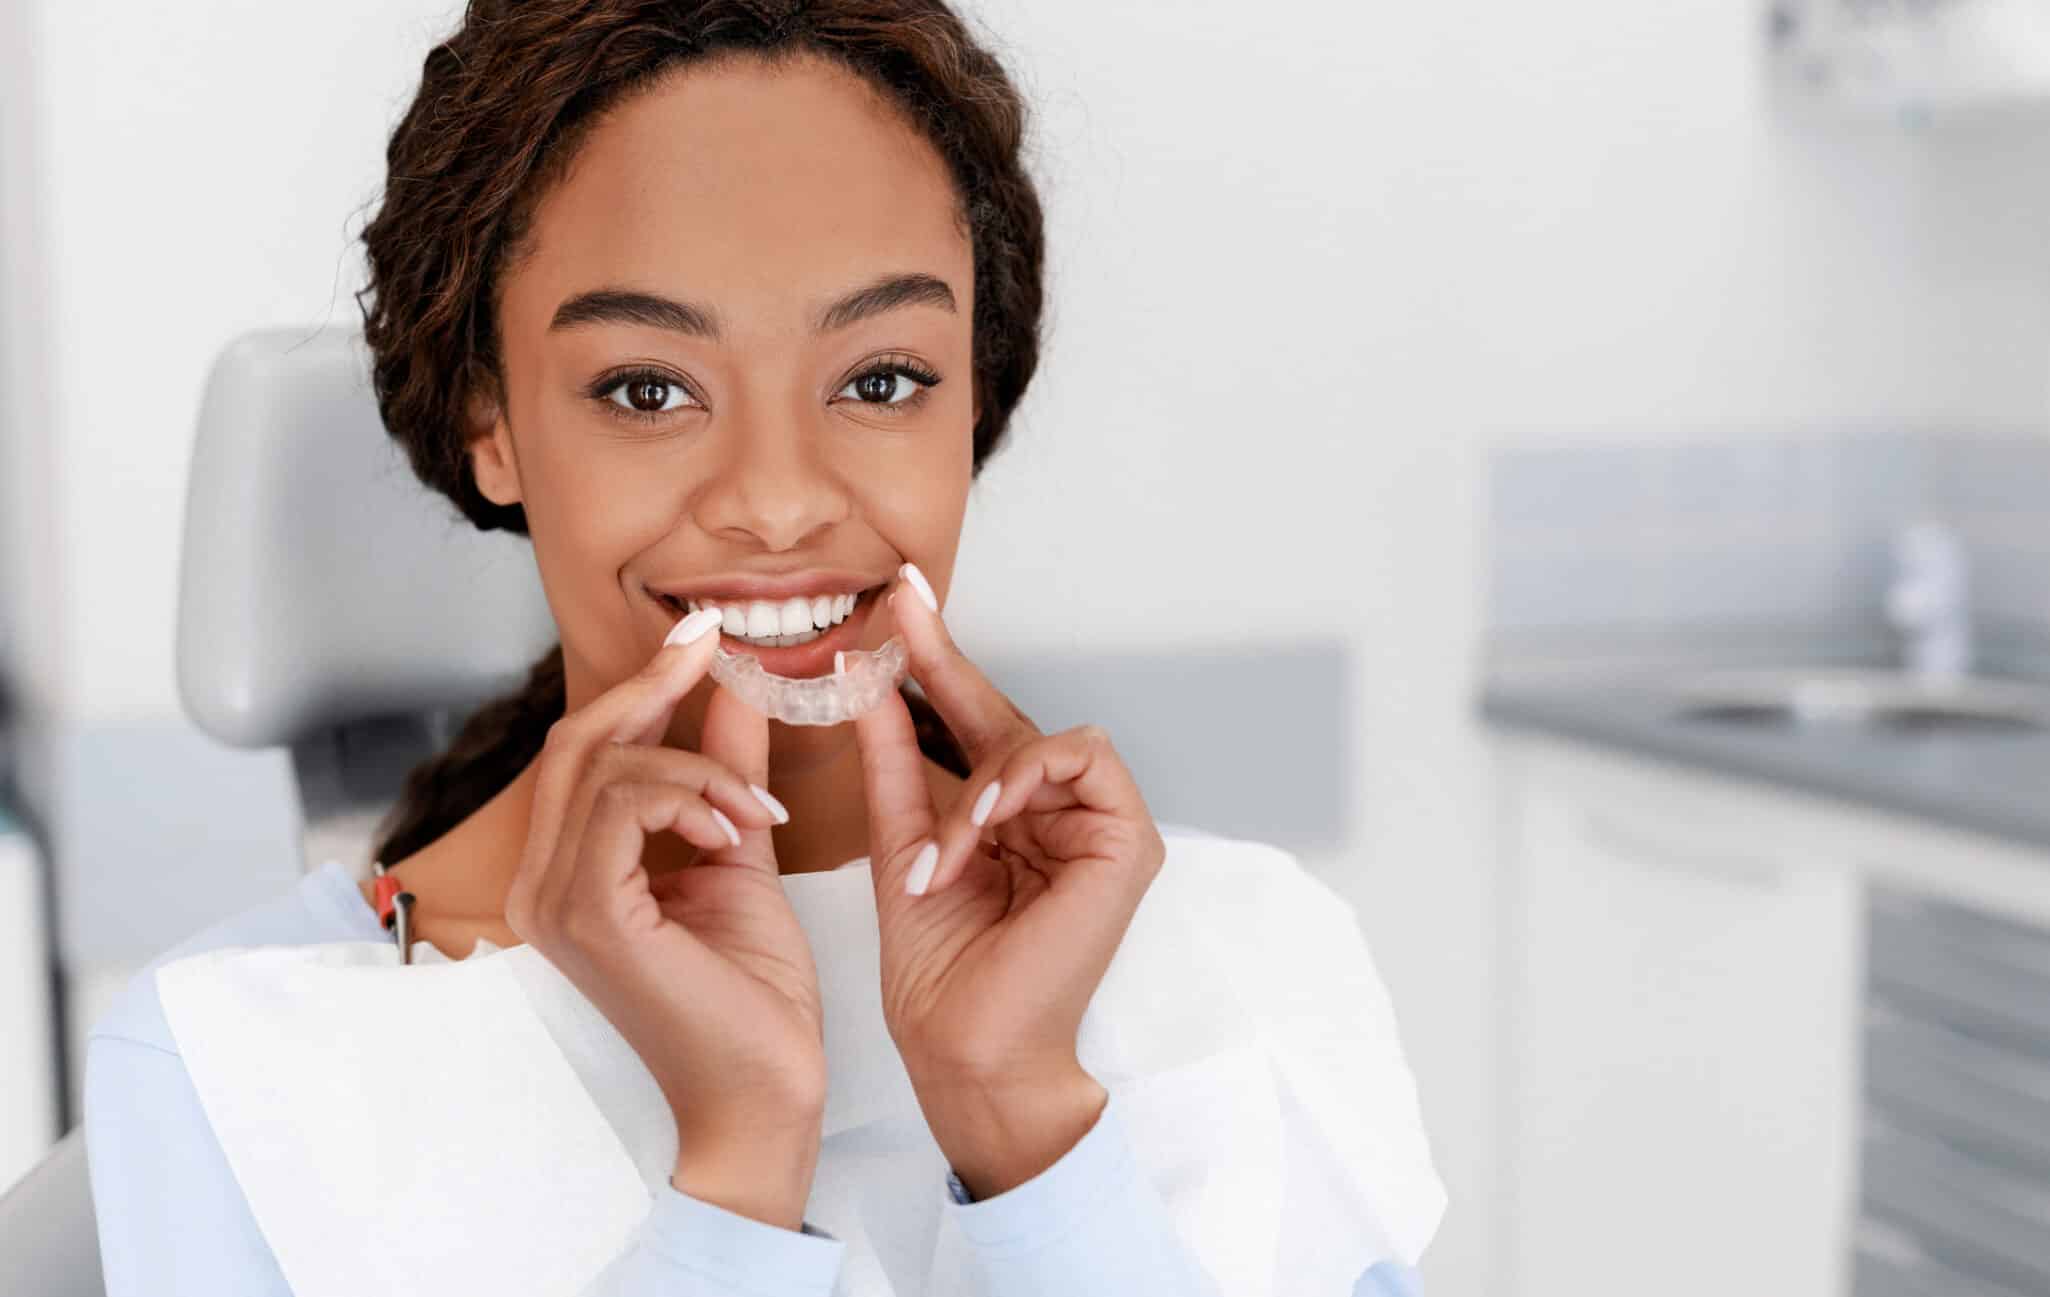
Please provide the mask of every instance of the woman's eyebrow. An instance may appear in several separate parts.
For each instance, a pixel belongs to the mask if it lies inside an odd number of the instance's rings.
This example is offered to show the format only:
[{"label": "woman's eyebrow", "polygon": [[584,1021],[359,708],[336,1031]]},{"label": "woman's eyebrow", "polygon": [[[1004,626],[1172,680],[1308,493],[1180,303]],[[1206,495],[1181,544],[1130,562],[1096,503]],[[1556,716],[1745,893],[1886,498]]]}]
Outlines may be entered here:
[{"label": "woman's eyebrow", "polygon": [[[575,294],[560,304],[549,325],[550,332],[599,323],[618,323],[654,327],[717,341],[722,338],[718,312],[710,306],[633,289],[603,288]],[[819,333],[842,328],[882,312],[910,305],[931,305],[954,313],[959,308],[947,282],[926,272],[889,274],[839,297],[818,313],[813,328]]]}]

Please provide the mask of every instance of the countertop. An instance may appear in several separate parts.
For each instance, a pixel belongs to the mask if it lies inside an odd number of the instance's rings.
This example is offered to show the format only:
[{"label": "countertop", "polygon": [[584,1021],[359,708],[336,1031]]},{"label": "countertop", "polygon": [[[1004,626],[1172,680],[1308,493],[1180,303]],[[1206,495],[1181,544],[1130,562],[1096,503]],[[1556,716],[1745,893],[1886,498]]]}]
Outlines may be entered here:
[{"label": "countertop", "polygon": [[[1755,724],[1684,718],[1679,713],[1678,689],[1701,672],[1769,663],[1775,667],[1880,666],[1867,645],[1748,647],[1743,661],[1679,656],[1657,661],[1549,661],[1541,666],[1491,670],[1478,699],[1479,714],[1490,726],[1560,737],[1774,786],[1834,797],[2050,851],[2050,731],[1913,732],[1879,728]],[[2034,674],[1988,667],[1981,675],[2043,685]]]}]

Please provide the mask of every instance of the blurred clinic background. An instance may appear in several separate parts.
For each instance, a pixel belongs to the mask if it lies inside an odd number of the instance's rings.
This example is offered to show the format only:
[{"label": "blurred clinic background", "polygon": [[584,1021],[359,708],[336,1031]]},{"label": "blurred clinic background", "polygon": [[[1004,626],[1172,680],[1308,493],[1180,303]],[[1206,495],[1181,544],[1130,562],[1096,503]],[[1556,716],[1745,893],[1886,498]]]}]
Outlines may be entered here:
[{"label": "blurred clinic background", "polygon": [[[1452,1204],[1422,1269],[1433,1297],[1566,1293],[2050,1294],[2050,4],[2042,0],[1581,0],[1525,5],[973,0],[1038,110],[1036,152],[1052,234],[1047,352],[1008,448],[975,487],[949,615],[959,637],[1044,725],[1106,724],[1161,817],[1284,844],[1351,901],[1393,996]],[[181,553],[203,389],[229,341],[256,329],[350,332],[386,136],[458,8],[447,1],[12,0],[0,8],[0,457],[0,1186],[28,1173],[79,1120],[80,1042],[113,991],[158,952],[317,864],[288,751],[232,747],[196,724],[177,683]]]}]

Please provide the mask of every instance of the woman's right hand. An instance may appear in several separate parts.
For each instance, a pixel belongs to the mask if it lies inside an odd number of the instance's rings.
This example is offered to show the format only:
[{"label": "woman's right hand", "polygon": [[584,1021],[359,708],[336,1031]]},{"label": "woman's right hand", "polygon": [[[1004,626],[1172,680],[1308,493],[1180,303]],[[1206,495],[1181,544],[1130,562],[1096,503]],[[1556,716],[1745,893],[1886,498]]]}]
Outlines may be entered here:
[{"label": "woman's right hand", "polygon": [[[700,753],[660,745],[678,703],[708,671],[719,635],[708,631],[691,642],[666,644],[644,669],[552,724],[540,755],[528,839],[507,902],[506,923],[523,941],[533,945],[611,1021],[655,1076],[679,1125],[678,1187],[740,1212],[798,1227],[817,1153],[826,1088],[821,1002],[812,954],[783,889],[768,827],[781,818],[749,789],[767,784],[768,720],[716,685],[705,716]],[[701,849],[693,864],[651,880],[641,860],[647,833],[671,830]]]}]

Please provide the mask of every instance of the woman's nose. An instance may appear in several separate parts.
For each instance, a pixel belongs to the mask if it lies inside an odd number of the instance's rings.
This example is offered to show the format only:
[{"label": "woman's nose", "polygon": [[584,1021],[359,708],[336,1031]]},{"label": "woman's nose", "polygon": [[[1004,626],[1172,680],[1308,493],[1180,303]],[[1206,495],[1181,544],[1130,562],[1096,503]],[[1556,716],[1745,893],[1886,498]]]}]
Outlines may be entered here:
[{"label": "woman's nose", "polygon": [[722,430],[724,446],[717,469],[700,491],[695,511],[699,525],[710,534],[751,538],[769,551],[796,548],[813,533],[845,518],[849,508],[845,485],[821,453],[817,433],[802,417],[780,411],[735,419]]}]

